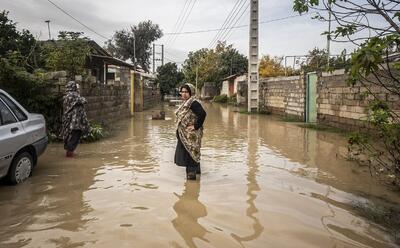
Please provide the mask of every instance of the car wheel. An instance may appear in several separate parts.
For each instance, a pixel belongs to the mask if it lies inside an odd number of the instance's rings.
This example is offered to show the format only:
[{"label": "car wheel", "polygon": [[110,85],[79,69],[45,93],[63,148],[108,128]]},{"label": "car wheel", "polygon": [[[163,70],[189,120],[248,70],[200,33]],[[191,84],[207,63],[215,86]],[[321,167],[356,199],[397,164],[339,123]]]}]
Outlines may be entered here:
[{"label": "car wheel", "polygon": [[22,182],[28,178],[32,172],[33,162],[32,156],[27,152],[22,152],[24,153],[19,154],[13,161],[9,171],[9,179],[12,184],[17,184]]}]

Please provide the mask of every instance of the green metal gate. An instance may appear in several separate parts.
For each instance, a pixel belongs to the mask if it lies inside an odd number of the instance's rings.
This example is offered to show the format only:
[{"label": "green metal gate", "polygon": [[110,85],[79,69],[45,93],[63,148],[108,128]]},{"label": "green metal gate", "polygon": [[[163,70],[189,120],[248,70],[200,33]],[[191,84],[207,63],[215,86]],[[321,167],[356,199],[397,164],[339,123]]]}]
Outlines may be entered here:
[{"label": "green metal gate", "polygon": [[317,96],[317,74],[315,73],[308,73],[306,77],[306,122],[311,123],[315,123],[317,120],[317,104],[316,100]]}]

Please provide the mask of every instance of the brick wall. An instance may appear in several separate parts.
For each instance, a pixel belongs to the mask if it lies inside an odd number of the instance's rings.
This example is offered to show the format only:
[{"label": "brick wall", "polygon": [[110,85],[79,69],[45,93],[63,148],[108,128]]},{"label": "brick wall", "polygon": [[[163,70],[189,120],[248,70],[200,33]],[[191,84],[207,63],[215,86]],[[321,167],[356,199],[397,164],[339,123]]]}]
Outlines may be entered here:
[{"label": "brick wall", "polygon": [[297,118],[303,120],[304,118],[304,111],[305,107],[304,105],[305,93],[304,80],[302,76],[293,76],[289,77],[263,78],[260,79],[260,109],[263,110],[269,111],[276,114],[283,115],[289,115]]}]

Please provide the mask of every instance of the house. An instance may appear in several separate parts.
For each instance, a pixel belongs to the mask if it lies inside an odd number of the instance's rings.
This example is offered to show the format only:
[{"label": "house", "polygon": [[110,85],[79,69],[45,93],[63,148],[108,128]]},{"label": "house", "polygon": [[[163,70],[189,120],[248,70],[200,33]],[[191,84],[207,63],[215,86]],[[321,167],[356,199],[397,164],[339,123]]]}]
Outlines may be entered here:
[{"label": "house", "polygon": [[90,56],[87,59],[86,63],[86,67],[89,71],[89,75],[93,77],[95,82],[108,85],[129,85],[131,80],[131,72],[135,69],[134,65],[113,57],[104,49],[92,40],[88,42],[91,52]]},{"label": "house", "polygon": [[224,94],[230,97],[238,93],[238,84],[240,84],[247,81],[247,76],[246,74],[242,75],[238,75],[234,74],[223,79],[222,87],[221,91],[221,95]]}]

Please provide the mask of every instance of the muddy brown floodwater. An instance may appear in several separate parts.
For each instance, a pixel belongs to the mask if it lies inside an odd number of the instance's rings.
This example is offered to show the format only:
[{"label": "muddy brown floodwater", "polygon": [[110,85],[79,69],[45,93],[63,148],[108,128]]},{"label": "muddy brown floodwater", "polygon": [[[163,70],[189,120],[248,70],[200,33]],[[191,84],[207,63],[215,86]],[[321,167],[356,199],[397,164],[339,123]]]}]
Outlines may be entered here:
[{"label": "muddy brown floodwater", "polygon": [[340,135],[301,128],[292,123],[282,122],[271,116],[248,115],[235,112],[230,108],[215,104],[204,104],[208,114],[205,124],[202,153],[202,173],[201,180],[186,182],[184,169],[173,164],[174,151],[176,143],[173,107],[164,106],[168,120],[150,120],[151,111],[137,113],[134,118],[114,123],[115,135],[96,143],[82,144],[78,147],[78,158],[65,159],[62,144],[51,144],[45,154],[41,157],[32,177],[21,185],[15,186],[0,185],[0,247],[280,247],[396,247],[388,230],[361,217],[353,209],[352,204],[357,201],[377,204],[381,201],[400,202],[399,195],[388,190],[371,179],[366,168],[361,168],[343,158],[346,151],[346,139]]}]

